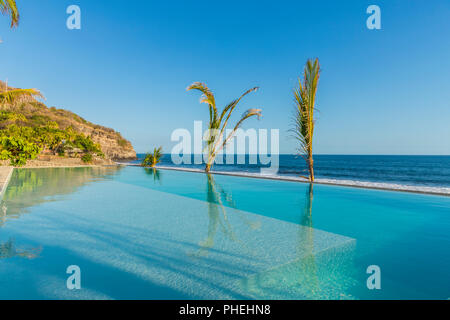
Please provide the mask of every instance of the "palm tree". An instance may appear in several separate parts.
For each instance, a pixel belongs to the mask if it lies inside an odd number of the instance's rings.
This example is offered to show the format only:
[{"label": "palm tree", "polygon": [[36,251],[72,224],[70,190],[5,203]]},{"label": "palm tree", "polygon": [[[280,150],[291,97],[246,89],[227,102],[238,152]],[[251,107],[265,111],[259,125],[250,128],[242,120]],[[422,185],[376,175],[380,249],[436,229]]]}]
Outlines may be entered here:
[{"label": "palm tree", "polygon": [[155,167],[156,164],[159,163],[162,156],[162,148],[161,146],[158,148],[154,147],[154,152],[152,153],[147,153],[142,163],[142,166],[146,166]]},{"label": "palm tree", "polygon": [[16,5],[16,1],[14,0],[0,0],[0,11],[4,14],[9,14],[11,21],[11,28],[17,26],[19,21],[19,13]]},{"label": "palm tree", "polygon": [[24,98],[44,98],[44,97],[40,92],[39,90],[35,89],[11,89],[10,91],[7,84],[5,84],[5,91],[1,91],[0,94],[0,106],[4,106],[8,104],[12,105]]},{"label": "palm tree", "polygon": [[206,172],[209,172],[216,156],[226,145],[233,136],[236,131],[242,124],[245,120],[253,116],[261,117],[261,109],[248,109],[241,117],[230,134],[222,141],[221,137],[222,137],[231,115],[242,98],[248,94],[259,89],[258,87],[251,88],[242,94],[238,99],[234,100],[224,107],[219,116],[213,92],[204,83],[196,82],[187,88],[188,91],[193,90],[199,90],[202,94],[200,103],[206,103],[209,107],[209,136],[207,141],[208,157],[205,169]]},{"label": "palm tree", "polygon": [[295,110],[294,117],[294,127],[290,130],[294,133],[294,137],[299,141],[300,145],[298,150],[300,154],[306,162],[309,174],[309,179],[312,183],[314,180],[313,155],[312,147],[315,123],[314,115],[315,107],[315,99],[320,73],[320,66],[317,58],[313,61],[308,59],[304,70],[303,85],[300,77],[298,80],[299,86],[294,91]]}]

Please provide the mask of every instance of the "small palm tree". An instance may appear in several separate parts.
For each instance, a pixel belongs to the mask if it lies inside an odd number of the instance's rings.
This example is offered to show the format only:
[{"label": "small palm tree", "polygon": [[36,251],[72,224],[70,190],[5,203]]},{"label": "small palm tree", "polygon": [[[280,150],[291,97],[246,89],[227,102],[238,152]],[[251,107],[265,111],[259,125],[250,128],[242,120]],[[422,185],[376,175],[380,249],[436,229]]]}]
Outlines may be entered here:
[{"label": "small palm tree", "polygon": [[159,163],[162,156],[162,148],[161,146],[158,148],[154,148],[154,149],[153,153],[147,153],[142,163],[142,166],[149,167],[155,167],[155,165]]},{"label": "small palm tree", "polygon": [[312,183],[314,180],[313,153],[312,149],[315,121],[314,117],[315,107],[315,100],[318,83],[320,75],[320,66],[317,58],[313,61],[309,59],[306,64],[304,70],[303,85],[300,77],[298,80],[299,86],[294,91],[295,110],[294,117],[294,125],[291,131],[299,142],[300,146],[298,150],[300,154],[306,162],[309,174],[309,179]]},{"label": "small palm tree", "polygon": [[19,13],[16,5],[16,1],[14,0],[0,0],[0,11],[4,14],[9,14],[11,21],[11,28],[17,26],[19,21]]},{"label": "small palm tree", "polygon": [[199,90],[202,94],[200,103],[206,103],[209,107],[209,124],[208,128],[210,133],[207,142],[207,146],[208,158],[206,164],[205,171],[209,172],[216,156],[220,152],[233,136],[236,131],[246,119],[255,116],[259,119],[261,116],[261,109],[248,109],[241,117],[230,134],[222,141],[221,137],[222,137],[231,115],[234,110],[243,97],[252,92],[258,90],[258,87],[251,88],[242,94],[238,99],[234,100],[223,108],[222,112],[219,114],[217,109],[214,95],[210,89],[204,83],[196,82],[187,88],[188,91],[193,90]]}]

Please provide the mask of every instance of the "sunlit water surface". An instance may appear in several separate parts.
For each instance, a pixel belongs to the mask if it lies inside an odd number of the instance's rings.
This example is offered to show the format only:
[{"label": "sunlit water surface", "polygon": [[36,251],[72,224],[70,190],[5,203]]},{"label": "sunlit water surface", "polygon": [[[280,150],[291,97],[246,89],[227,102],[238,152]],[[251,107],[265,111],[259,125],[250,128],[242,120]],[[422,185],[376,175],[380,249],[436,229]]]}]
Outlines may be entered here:
[{"label": "sunlit water surface", "polygon": [[[321,185],[310,186],[303,183],[246,178],[130,167],[34,169],[15,170],[0,207],[0,299],[448,299],[450,294],[450,198],[446,197]],[[81,290],[68,290],[66,268],[75,264],[81,268]],[[366,268],[375,264],[381,268],[381,290],[368,290]]]}]

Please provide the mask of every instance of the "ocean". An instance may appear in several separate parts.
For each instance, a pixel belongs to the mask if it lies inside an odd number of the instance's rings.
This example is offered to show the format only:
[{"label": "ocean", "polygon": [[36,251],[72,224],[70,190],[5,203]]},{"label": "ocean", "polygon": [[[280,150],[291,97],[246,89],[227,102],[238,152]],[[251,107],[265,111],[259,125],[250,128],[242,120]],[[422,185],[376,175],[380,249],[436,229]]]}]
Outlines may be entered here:
[{"label": "ocean", "polygon": [[[353,185],[383,187],[395,189],[408,189],[418,191],[429,191],[450,193],[450,156],[417,156],[395,155],[314,155],[315,176],[318,182],[341,183]],[[279,156],[279,168],[277,176],[307,176],[305,162],[300,156],[284,154]],[[245,164],[214,164],[212,171],[230,172],[244,174],[259,174],[261,168],[266,166],[259,164],[249,164],[249,159],[247,155]],[[167,167],[175,167],[203,169],[205,165],[187,164],[177,165],[173,164],[170,154],[165,154],[159,165]],[[146,154],[138,154],[138,160],[132,163],[140,163]]]}]

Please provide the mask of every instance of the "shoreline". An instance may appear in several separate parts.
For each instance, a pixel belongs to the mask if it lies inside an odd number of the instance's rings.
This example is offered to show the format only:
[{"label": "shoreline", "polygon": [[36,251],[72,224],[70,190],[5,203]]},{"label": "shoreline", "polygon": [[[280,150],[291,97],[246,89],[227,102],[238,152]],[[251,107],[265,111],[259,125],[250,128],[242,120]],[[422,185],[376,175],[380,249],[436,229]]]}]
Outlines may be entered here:
[{"label": "shoreline", "polygon": [[[440,187],[415,186],[394,184],[379,182],[361,182],[363,181],[320,179],[321,178],[315,180],[313,184],[336,186],[356,188],[365,189],[385,191],[402,192],[420,194],[450,197],[450,188],[446,188],[449,192],[445,192],[438,190],[433,190],[432,187],[437,189]],[[306,179],[292,176],[267,176],[254,173],[244,173],[220,171],[211,171],[210,174],[251,178],[258,179],[274,180],[283,181],[305,183],[310,183]],[[206,174],[204,170],[200,169],[162,166],[158,166],[154,169],[180,171]],[[125,163],[116,163],[119,165],[139,167],[143,167],[139,164]]]}]

